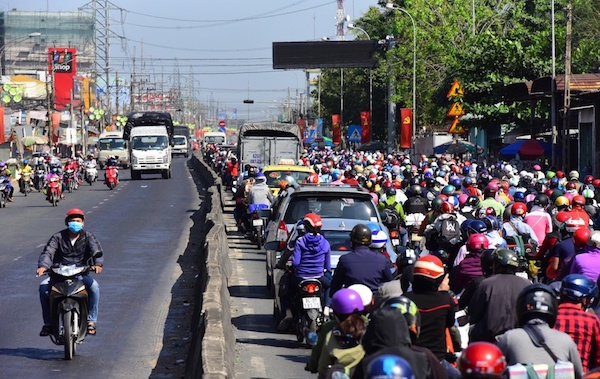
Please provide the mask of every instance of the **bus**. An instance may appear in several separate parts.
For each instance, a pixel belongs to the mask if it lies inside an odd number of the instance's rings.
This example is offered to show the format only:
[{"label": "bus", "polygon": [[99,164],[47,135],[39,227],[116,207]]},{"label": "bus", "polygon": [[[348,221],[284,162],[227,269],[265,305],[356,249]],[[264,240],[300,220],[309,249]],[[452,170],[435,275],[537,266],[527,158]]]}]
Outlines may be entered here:
[{"label": "bus", "polygon": [[108,156],[112,155],[117,157],[120,166],[127,168],[129,165],[129,155],[126,142],[123,137],[123,131],[111,131],[107,132],[103,132],[98,139],[98,161],[100,168],[104,168]]}]

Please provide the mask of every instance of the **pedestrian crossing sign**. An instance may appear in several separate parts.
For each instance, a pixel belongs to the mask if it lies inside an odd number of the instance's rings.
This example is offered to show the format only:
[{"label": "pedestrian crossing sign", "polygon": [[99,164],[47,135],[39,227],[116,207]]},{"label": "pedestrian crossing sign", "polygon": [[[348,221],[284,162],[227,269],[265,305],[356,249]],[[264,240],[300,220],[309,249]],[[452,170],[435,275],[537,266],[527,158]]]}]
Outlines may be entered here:
[{"label": "pedestrian crossing sign", "polygon": [[348,128],[348,133],[347,138],[349,142],[356,143],[360,143],[362,139],[362,126],[360,125],[349,125]]}]

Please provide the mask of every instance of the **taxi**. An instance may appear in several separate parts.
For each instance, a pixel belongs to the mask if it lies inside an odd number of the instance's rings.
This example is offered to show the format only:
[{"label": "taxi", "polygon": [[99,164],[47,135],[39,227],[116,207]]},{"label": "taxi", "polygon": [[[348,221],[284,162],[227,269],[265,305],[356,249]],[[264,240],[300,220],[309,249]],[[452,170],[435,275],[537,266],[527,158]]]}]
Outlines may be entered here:
[{"label": "taxi", "polygon": [[267,184],[272,192],[273,196],[277,196],[280,190],[280,186],[279,185],[282,180],[286,180],[290,182],[302,183],[307,176],[314,172],[313,168],[300,165],[266,165],[262,171],[265,175],[267,179]]}]

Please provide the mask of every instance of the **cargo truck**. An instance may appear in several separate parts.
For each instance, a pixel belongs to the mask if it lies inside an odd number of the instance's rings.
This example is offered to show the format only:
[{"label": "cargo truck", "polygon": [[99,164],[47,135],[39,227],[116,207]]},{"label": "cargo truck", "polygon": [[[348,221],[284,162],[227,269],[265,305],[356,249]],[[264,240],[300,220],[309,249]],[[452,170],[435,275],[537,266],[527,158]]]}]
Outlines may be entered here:
[{"label": "cargo truck", "polygon": [[269,165],[290,164],[298,164],[303,147],[302,136],[298,125],[272,122],[263,122],[261,123],[246,123],[240,128],[238,136],[238,146],[237,155],[239,162],[240,172],[243,172],[243,167],[247,164],[258,167]]}]

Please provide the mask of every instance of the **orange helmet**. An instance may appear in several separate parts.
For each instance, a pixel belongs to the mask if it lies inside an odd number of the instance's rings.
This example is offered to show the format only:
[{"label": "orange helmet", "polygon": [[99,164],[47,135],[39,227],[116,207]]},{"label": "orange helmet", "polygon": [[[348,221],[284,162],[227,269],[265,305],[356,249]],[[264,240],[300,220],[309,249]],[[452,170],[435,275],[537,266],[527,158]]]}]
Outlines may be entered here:
[{"label": "orange helmet", "polygon": [[311,173],[305,178],[304,183],[315,184],[319,183],[319,178],[318,174],[315,173]]}]

